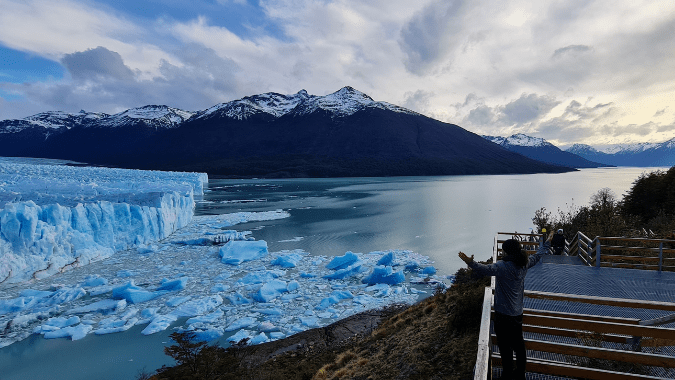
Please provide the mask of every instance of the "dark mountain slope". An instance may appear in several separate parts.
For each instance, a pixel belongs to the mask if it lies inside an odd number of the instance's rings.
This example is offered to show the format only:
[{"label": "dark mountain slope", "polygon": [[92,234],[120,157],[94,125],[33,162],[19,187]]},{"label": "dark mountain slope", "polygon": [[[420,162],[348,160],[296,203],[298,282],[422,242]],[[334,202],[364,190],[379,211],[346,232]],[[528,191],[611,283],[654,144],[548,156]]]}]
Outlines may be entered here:
[{"label": "dark mountain slope", "polygon": [[524,173],[568,171],[572,169],[549,165],[509,151],[455,125],[444,123],[388,103],[378,102],[349,86],[325,96],[314,96],[301,91],[293,95],[270,93],[247,97],[194,113],[163,106],[148,106],[125,111],[115,115],[88,113],[69,114],[58,112],[41,114],[21,120],[5,121],[0,124],[0,156],[29,156],[65,159],[95,164],[147,169],[205,171],[212,175],[235,176],[372,176]]}]

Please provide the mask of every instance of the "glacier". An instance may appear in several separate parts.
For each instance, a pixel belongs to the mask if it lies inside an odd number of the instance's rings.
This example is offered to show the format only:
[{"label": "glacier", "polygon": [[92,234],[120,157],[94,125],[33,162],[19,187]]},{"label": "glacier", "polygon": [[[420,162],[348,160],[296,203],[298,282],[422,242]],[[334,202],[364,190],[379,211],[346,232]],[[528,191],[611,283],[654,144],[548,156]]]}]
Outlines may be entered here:
[{"label": "glacier", "polygon": [[15,283],[42,278],[112,256],[115,252],[164,239],[190,222],[194,212],[194,194],[203,194],[203,184],[209,180],[205,173],[179,173],[58,165],[39,165],[18,163],[12,160],[0,160],[0,284]]},{"label": "glacier", "polygon": [[0,348],[38,333],[48,339],[65,338],[76,340],[92,334],[126,333],[132,326],[143,326],[141,335],[149,335],[171,328],[177,331],[193,331],[200,340],[237,341],[248,338],[252,344],[275,340],[313,327],[324,326],[359,312],[396,303],[413,303],[432,286],[445,286],[443,277],[436,274],[428,257],[407,250],[390,250],[356,253],[349,251],[337,257],[316,254],[298,249],[271,251],[264,240],[255,240],[249,231],[233,228],[240,223],[272,221],[290,217],[293,210],[280,210],[194,216],[195,196],[203,193],[203,187],[208,178],[202,173],[170,173],[54,165],[38,165],[0,160],[0,188],[3,201],[0,212],[0,261],[4,275],[0,290]]}]

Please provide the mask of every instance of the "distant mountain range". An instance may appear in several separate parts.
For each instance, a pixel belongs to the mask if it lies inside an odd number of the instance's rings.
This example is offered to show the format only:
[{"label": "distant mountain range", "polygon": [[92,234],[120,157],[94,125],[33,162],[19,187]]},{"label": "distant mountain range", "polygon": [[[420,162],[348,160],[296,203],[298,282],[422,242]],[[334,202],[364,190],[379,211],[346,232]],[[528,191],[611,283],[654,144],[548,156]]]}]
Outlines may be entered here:
[{"label": "distant mountain range", "polygon": [[310,95],[304,90],[292,95],[266,93],[219,104],[200,112],[189,112],[165,106],[147,106],[128,110],[117,114],[46,112],[22,119],[0,121],[0,155],[65,159],[93,164],[146,169],[204,171],[216,176],[266,176],[270,177],[301,176],[319,177],[347,176],[432,175],[561,172],[573,169],[543,163],[505,149],[455,125],[441,122],[392,104],[375,101],[367,95],[348,86],[334,93],[324,96]]},{"label": "distant mountain range", "polygon": [[592,161],[573,153],[564,151],[543,139],[529,136],[522,134],[516,134],[509,137],[485,136],[482,137],[509,150],[523,155],[530,158],[551,164],[576,168],[592,168],[603,167],[612,165]]},{"label": "distant mountain range", "polygon": [[671,166],[675,165],[675,138],[662,143],[646,143],[626,145],[616,145],[600,150],[585,144],[575,144],[566,150],[569,152],[593,161],[601,162],[617,166],[636,166],[640,167],[661,166]]}]

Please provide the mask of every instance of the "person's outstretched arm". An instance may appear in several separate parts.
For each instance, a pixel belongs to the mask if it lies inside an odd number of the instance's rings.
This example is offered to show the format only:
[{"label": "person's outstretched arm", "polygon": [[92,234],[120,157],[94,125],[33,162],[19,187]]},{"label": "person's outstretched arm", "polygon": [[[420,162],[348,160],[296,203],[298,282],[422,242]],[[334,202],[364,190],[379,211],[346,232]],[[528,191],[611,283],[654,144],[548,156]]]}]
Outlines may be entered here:
[{"label": "person's outstretched arm", "polygon": [[458,255],[467,265],[469,267],[475,271],[479,274],[485,276],[493,276],[497,274],[498,268],[495,264],[491,264],[487,265],[475,262],[474,260],[474,256],[469,257],[464,253],[460,251]]},{"label": "person's outstretched arm", "polygon": [[537,264],[543,256],[549,252],[551,245],[551,241],[554,234],[555,233],[551,232],[548,237],[546,241],[541,245],[536,253],[528,258],[528,262],[526,267],[529,268]]}]

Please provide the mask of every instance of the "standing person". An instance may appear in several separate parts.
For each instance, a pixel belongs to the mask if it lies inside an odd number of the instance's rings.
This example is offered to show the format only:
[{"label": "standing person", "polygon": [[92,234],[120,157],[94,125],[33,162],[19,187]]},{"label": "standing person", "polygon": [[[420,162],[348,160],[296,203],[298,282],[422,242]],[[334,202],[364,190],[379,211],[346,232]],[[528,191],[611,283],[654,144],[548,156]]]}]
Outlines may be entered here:
[{"label": "standing person", "polygon": [[563,234],[563,229],[558,229],[556,234],[553,237],[551,241],[551,247],[552,245],[554,255],[561,255],[564,249],[566,244],[566,240]]},{"label": "standing person", "polygon": [[[513,239],[506,240],[501,246],[505,254],[500,262],[487,265],[476,263],[473,259],[473,254],[470,258],[462,252],[457,255],[472,269],[479,274],[485,276],[496,276],[496,281],[494,305],[495,314],[494,323],[494,329],[497,336],[498,344],[502,362],[502,379],[525,380],[526,352],[522,330],[523,306],[524,282],[528,269],[538,263],[542,256],[549,251],[550,243],[553,233],[551,233],[545,243],[541,244],[536,254],[529,257],[517,240]],[[515,350],[517,369],[513,370],[513,354]]]}]

